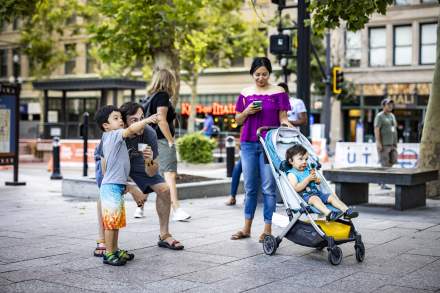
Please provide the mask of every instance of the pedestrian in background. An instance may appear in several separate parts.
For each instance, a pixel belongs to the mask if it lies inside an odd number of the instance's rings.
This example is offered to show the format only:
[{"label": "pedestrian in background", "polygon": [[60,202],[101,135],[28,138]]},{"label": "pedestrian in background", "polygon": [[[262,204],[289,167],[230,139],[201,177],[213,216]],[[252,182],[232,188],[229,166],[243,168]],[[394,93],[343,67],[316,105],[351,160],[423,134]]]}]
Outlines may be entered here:
[{"label": "pedestrian in background", "polygon": [[[272,71],[271,61],[265,57],[256,57],[253,62],[250,70],[250,74],[253,78],[255,84],[244,89],[239,96],[236,103],[236,118],[237,124],[242,125],[241,146],[241,154],[245,191],[246,195],[244,212],[245,216],[244,228],[232,235],[231,239],[236,240],[250,237],[252,224],[257,204],[257,197],[259,188],[261,183],[264,205],[264,230],[258,241],[262,241],[266,235],[272,234],[272,217],[276,204],[276,185],[269,165],[264,163],[264,155],[263,150],[258,140],[257,129],[264,126],[277,127],[282,123],[292,127],[287,118],[287,111],[291,109],[289,102],[289,98],[284,89],[269,82],[270,75]],[[265,137],[265,131],[261,134]]]},{"label": "pedestrian in background", "polygon": [[175,143],[175,134],[174,121],[176,117],[176,112],[170,100],[175,95],[176,87],[176,80],[172,72],[166,69],[161,69],[154,73],[151,83],[147,91],[150,98],[149,108],[144,110],[150,115],[157,113],[159,114],[159,121],[156,128],[155,127],[158,140],[159,162],[159,169],[170,189],[171,198],[173,213],[173,221],[183,221],[188,220],[191,216],[182,209],[179,204],[176,184],[177,170],[177,159]]},{"label": "pedestrian in background", "polygon": [[[307,111],[304,102],[300,99],[293,96],[291,97],[289,96],[289,101],[291,108],[291,110],[287,112],[289,122],[297,129],[300,130],[300,126],[306,126],[307,124],[307,118],[308,120]],[[283,82],[282,82],[277,85],[281,87],[282,87],[288,95],[289,95],[289,89],[287,84]]]},{"label": "pedestrian in background", "polygon": [[[379,160],[382,167],[392,167],[397,161],[397,132],[396,128],[397,124],[395,117],[392,111],[394,107],[394,102],[389,98],[385,98],[381,103],[383,110],[376,115],[374,122],[374,131]],[[388,186],[382,183],[381,188],[384,189],[392,189]]]},{"label": "pedestrian in background", "polygon": [[205,118],[203,126],[203,128],[201,131],[206,137],[211,138],[213,134],[214,119],[210,113],[205,113]]}]

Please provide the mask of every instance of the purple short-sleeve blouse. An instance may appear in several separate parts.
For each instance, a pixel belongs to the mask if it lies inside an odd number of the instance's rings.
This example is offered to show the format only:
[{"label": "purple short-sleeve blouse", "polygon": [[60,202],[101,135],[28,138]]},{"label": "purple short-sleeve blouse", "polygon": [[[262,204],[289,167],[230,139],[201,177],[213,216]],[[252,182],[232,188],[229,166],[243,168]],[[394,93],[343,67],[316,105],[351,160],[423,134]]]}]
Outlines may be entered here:
[{"label": "purple short-sleeve blouse", "polygon": [[[287,93],[281,92],[283,93],[267,94],[253,94],[246,97],[240,94],[236,103],[236,111],[240,113],[244,111],[248,105],[255,101],[262,101],[262,110],[253,115],[249,115],[243,123],[241,141],[248,142],[258,142],[257,129],[263,126],[280,127],[279,115],[279,111],[287,111],[292,110],[289,101],[289,97]],[[263,131],[263,138],[266,133]]]}]

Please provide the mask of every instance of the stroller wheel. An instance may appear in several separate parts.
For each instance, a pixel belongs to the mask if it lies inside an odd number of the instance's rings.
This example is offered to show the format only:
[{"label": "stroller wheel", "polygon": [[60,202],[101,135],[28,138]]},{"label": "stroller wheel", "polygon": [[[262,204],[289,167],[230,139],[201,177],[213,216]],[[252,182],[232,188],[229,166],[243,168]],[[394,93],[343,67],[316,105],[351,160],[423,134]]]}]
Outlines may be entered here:
[{"label": "stroller wheel", "polygon": [[328,248],[328,258],[329,262],[333,265],[338,265],[341,263],[342,259],[343,256],[342,251],[338,246],[335,246],[331,248]]},{"label": "stroller wheel", "polygon": [[263,244],[263,250],[266,255],[274,255],[278,247],[278,243],[279,243],[275,237],[271,235],[267,235],[264,237]]},{"label": "stroller wheel", "polygon": [[363,243],[364,242],[360,242],[355,244],[356,260],[359,262],[363,262],[363,261],[365,257],[365,247]]}]

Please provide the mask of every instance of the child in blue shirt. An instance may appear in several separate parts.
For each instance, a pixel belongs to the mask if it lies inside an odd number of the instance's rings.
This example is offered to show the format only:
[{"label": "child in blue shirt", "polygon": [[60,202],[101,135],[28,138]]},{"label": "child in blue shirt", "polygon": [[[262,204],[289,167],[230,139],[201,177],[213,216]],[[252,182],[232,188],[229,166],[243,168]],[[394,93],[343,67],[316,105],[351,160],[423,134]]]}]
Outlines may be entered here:
[{"label": "child in blue shirt", "polygon": [[[287,171],[288,178],[295,191],[299,193],[306,202],[317,209],[326,216],[327,221],[334,220],[342,216],[348,219],[354,218],[358,216],[358,213],[349,208],[334,194],[325,194],[320,191],[318,187],[320,183],[320,179],[317,175],[315,169],[310,167],[307,163],[308,157],[308,152],[303,146],[296,144],[288,149],[286,152],[286,160],[292,168]],[[324,204],[329,203],[336,208],[343,212],[342,214],[331,210]]]}]

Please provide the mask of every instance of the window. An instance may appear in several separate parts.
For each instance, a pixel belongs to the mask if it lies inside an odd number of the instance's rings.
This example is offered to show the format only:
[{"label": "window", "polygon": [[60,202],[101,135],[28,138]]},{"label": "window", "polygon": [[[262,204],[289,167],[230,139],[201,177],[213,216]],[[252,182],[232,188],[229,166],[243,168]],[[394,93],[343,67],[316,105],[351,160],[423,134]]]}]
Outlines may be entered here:
[{"label": "window", "polygon": [[77,16],[76,13],[73,13],[73,14],[69,16],[66,20],[66,25],[72,25],[76,24],[76,20]]},{"label": "window", "polygon": [[12,55],[14,59],[14,56],[17,56],[18,58],[17,63],[13,58],[13,76],[15,77],[19,77],[21,74],[21,56],[20,49],[18,48],[16,48],[12,50]]},{"label": "window", "polygon": [[437,28],[437,23],[431,23],[429,24],[422,24],[420,28],[421,32],[420,33],[420,64],[434,64],[436,59],[436,48],[437,36],[436,32]]},{"label": "window", "polygon": [[346,40],[345,63],[347,67],[358,67],[360,66],[361,56],[361,35],[360,31],[355,32],[347,31],[346,34]]},{"label": "window", "polygon": [[403,5],[409,5],[411,1],[412,0],[395,0],[394,3],[394,5],[398,6]]},{"label": "window", "polygon": [[95,58],[91,55],[91,51],[92,47],[91,44],[86,44],[86,73],[95,73],[97,70],[97,63]]},{"label": "window", "polygon": [[76,44],[66,44],[65,47],[65,53],[69,59],[65,63],[65,74],[73,74],[75,73],[76,61]]},{"label": "window", "polygon": [[421,1],[423,4],[427,3],[425,4],[432,3],[438,3],[438,0],[423,0]]},{"label": "window", "polygon": [[7,31],[8,24],[5,20],[1,20],[0,26],[0,30],[3,32]]},{"label": "window", "polygon": [[370,66],[386,66],[386,30],[383,26],[379,28],[369,28],[369,62]]},{"label": "window", "polygon": [[393,54],[394,58],[393,63],[395,65],[410,65],[412,62],[412,28],[409,24],[409,26],[398,26],[394,27],[394,50]]},{"label": "window", "polygon": [[16,16],[13,20],[13,26],[12,24],[13,31],[14,31],[18,30],[19,26],[19,18],[17,17]]},{"label": "window", "polygon": [[244,57],[235,57],[235,58],[231,60],[231,67],[244,67]]},{"label": "window", "polygon": [[7,77],[7,71],[8,65],[7,67],[8,59],[8,50],[6,49],[0,49],[0,77],[3,78]]}]

